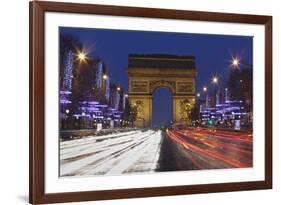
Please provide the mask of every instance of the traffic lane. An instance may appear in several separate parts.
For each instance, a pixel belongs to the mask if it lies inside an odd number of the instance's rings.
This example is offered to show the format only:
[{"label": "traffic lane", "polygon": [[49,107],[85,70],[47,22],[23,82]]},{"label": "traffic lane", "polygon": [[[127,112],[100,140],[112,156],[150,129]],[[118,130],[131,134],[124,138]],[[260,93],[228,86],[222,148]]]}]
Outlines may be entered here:
[{"label": "traffic lane", "polygon": [[[183,153],[176,153],[178,154],[182,154],[187,160],[191,161],[194,166],[186,167],[187,170],[192,169],[205,169],[228,168],[237,168],[252,167],[252,142],[248,141],[246,142],[242,140],[233,140],[233,138],[236,138],[234,133],[228,133],[228,140],[220,138],[222,133],[219,133],[219,135],[212,134],[214,135],[200,135],[201,131],[200,131],[198,136],[198,129],[189,129],[187,130],[167,131],[167,136],[175,143],[181,145],[182,149],[178,150],[178,151]],[[229,134],[234,134],[230,136]]]},{"label": "traffic lane", "polygon": [[110,174],[110,175],[134,172],[153,171],[157,168],[158,155],[161,139],[161,132],[149,130],[144,132],[140,131],[96,137],[91,137],[83,139],[64,142],[61,143],[60,170],[60,176],[76,176],[99,175]]},{"label": "traffic lane", "polygon": [[194,130],[175,131],[182,136],[183,136],[192,143],[196,143],[201,148],[216,152],[223,155],[227,156],[230,158],[239,160],[241,163],[246,164],[247,167],[252,165],[252,146],[253,148],[252,140],[243,138],[240,136],[249,135],[248,133],[240,133],[236,132],[230,133],[229,131],[226,135],[221,132],[212,132],[212,135],[199,134],[197,130],[193,129]]}]

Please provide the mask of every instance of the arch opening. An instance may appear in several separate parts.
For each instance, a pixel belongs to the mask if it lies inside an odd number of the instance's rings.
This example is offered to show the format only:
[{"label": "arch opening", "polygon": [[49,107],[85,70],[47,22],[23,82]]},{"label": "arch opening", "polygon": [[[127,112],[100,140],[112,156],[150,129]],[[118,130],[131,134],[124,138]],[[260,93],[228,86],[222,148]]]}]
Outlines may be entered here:
[{"label": "arch opening", "polygon": [[154,90],[152,94],[152,127],[154,128],[158,128],[168,126],[170,125],[173,119],[173,97],[172,92],[169,88],[165,87],[159,87]]}]

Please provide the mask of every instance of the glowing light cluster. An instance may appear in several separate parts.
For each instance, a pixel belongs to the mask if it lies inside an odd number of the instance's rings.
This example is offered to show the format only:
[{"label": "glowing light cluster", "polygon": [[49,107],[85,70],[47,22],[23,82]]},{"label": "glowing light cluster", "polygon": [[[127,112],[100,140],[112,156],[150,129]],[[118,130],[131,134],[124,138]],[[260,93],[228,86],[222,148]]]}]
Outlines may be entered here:
[{"label": "glowing light cluster", "polygon": [[231,64],[232,67],[235,68],[239,68],[240,64],[240,59],[237,57],[232,57]]},{"label": "glowing light cluster", "polygon": [[77,56],[78,60],[81,62],[85,62],[87,58],[87,54],[83,49],[82,51],[78,51]]}]

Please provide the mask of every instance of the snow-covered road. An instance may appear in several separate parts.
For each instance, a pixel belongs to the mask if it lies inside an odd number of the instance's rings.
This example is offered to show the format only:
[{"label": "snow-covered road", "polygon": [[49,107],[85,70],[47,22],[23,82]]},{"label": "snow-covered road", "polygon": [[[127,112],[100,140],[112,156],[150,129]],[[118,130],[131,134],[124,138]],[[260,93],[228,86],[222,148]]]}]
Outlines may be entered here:
[{"label": "snow-covered road", "polygon": [[162,140],[161,131],[156,131],[150,130],[144,131],[139,130],[107,135],[103,136],[93,136],[75,140],[60,142],[60,176],[78,176],[101,175],[116,175],[125,173],[146,172],[153,172],[157,169],[160,152],[160,147]]}]

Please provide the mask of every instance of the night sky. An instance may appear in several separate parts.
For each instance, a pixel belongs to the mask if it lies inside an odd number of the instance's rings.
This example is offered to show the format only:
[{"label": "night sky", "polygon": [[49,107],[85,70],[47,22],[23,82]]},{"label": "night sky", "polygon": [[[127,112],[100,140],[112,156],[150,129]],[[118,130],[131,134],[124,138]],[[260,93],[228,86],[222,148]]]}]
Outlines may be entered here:
[{"label": "night sky", "polygon": [[[122,30],[94,29],[60,27],[60,34],[68,34],[78,38],[88,52],[90,57],[99,58],[106,64],[109,76],[112,82],[119,84],[126,90],[128,90],[128,80],[126,70],[128,59],[128,54],[166,54],[186,56],[195,56],[196,60],[196,68],[198,74],[196,80],[196,87],[197,93],[201,91],[203,86],[209,86],[213,75],[219,77],[221,86],[225,86],[224,85],[229,73],[232,56],[238,56],[241,60],[242,64],[252,64],[253,56],[253,38],[249,36],[235,36],[219,35],[197,34],[161,32],[132,31]],[[167,124],[172,118],[172,110],[170,109],[172,105],[171,96],[166,89],[158,89],[154,95],[154,105],[160,105],[153,107],[153,124],[157,126]]]}]

